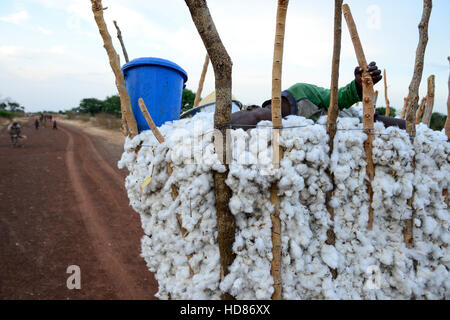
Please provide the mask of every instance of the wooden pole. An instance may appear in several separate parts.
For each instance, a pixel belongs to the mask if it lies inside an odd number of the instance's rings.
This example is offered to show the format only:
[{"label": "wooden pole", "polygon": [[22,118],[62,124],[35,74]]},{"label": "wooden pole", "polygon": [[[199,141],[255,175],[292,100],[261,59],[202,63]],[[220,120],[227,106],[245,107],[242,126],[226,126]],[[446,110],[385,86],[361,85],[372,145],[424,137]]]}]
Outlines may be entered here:
[{"label": "wooden pole", "polygon": [[426,105],[422,119],[422,123],[426,124],[429,128],[434,105],[435,87],[435,77],[436,76],[432,75],[428,78],[427,82],[428,86],[427,89],[427,94]]},{"label": "wooden pole", "polygon": [[151,117],[145,104],[142,98],[138,99],[139,106],[152,132],[158,141],[159,143],[163,143],[165,140],[164,138],[155,124]]},{"label": "wooden pole", "polygon": [[389,117],[390,115],[390,102],[388,98],[388,90],[386,74],[386,70],[384,68],[384,81],[385,99],[385,116]]},{"label": "wooden pole", "polygon": [[432,0],[424,0],[423,5],[423,11],[422,18],[419,24],[419,41],[416,53],[415,63],[413,77],[410,84],[406,110],[406,132],[410,135],[412,141],[415,134],[415,123],[419,97],[419,89],[423,72],[424,60],[425,52],[428,40],[428,26],[432,8]]},{"label": "wooden pole", "polygon": [[[289,0],[278,0],[276,20],[276,26],[273,61],[272,76],[272,99],[271,103],[272,121],[273,127],[272,131],[273,159],[274,168],[279,168],[283,150],[279,144],[279,137],[282,125],[281,98],[281,89],[282,67],[284,40],[286,16]],[[270,198],[271,202],[274,206],[274,210],[271,215],[272,227],[272,253],[271,272],[274,282],[274,291],[272,295],[272,300],[278,300],[282,299],[281,255],[282,255],[281,246],[281,231],[280,208],[280,199],[278,193],[277,183],[275,182],[271,185],[270,194]]]},{"label": "wooden pole", "polygon": [[103,15],[103,11],[104,9],[101,0],[91,0],[93,14],[104,43],[104,47],[108,55],[111,68],[115,76],[117,88],[120,96],[122,117],[122,131],[132,137],[138,134],[137,124],[132,111],[131,105],[131,101],[125,86],[124,76],[120,67],[120,59],[114,48],[111,37],[108,31]]},{"label": "wooden pole", "polygon": [[200,101],[204,83],[209,63],[209,56],[207,53],[205,59],[203,66],[201,76],[200,78],[198,87],[194,101],[194,107],[196,107],[198,106]]},{"label": "wooden pole", "polygon": [[[449,74],[448,86],[449,94],[448,92],[447,109],[447,118],[445,124],[445,132],[448,139],[449,141],[450,139],[450,76]],[[443,192],[444,200],[447,204],[448,207],[449,203],[448,189],[444,189]],[[449,64],[450,62],[450,55],[448,58]]]},{"label": "wooden pole", "polygon": [[[138,99],[139,106],[152,132],[158,141],[159,143],[163,143],[165,140],[159,130],[156,126],[152,118],[149,113],[147,108],[142,98]],[[187,233],[186,229],[184,229],[180,215],[176,214],[177,221],[183,238],[186,237]],[[179,193],[178,188],[172,184],[171,187],[171,194],[173,201],[177,198]],[[187,257],[188,262],[188,266],[191,278],[193,275],[195,275],[189,262],[191,256]],[[169,162],[168,164],[168,171],[169,175],[172,175],[173,170]]]},{"label": "wooden pole", "polygon": [[[423,72],[424,60],[425,52],[428,40],[428,26],[432,8],[432,0],[424,0],[423,5],[423,12],[421,20],[418,27],[419,31],[419,41],[416,52],[415,63],[413,75],[409,88],[406,110],[406,130],[410,137],[411,142],[413,145],[416,132],[415,124],[416,120],[416,114],[419,97],[419,89]],[[411,198],[406,202],[412,211],[412,218],[405,222],[404,235],[404,239],[406,246],[410,248],[413,247],[413,220],[415,211],[413,206],[414,194],[415,189],[413,185],[413,193]],[[412,167],[415,168],[415,155],[412,160]]]},{"label": "wooden pole", "polygon": [[[449,139],[450,141],[450,76],[449,74],[448,81],[448,89],[447,108],[447,119],[445,122],[445,134],[447,135],[447,139]],[[448,62],[450,63],[450,57],[447,57]]]},{"label": "wooden pole", "polygon": [[[215,171],[214,174],[215,198],[216,202],[218,235],[221,269],[221,279],[229,273],[228,267],[231,265],[235,258],[232,248],[235,238],[235,218],[231,213],[229,207],[229,203],[231,196],[231,190],[225,183],[229,172],[226,160],[226,155],[230,149],[229,146],[229,139],[227,139],[226,129],[231,120],[232,96],[232,62],[221,40],[216,28],[205,0],[185,0],[190,12],[194,23],[206,48],[214,70],[215,80],[216,104],[214,118],[214,125],[217,133],[220,133],[222,142],[215,140],[216,153],[220,154],[219,158],[227,169],[222,173]],[[222,295],[222,299],[233,299],[231,295],[226,293]]]},{"label": "wooden pole", "polygon": [[376,105],[378,97],[378,90],[376,90],[374,94],[373,101],[374,107],[375,109]]},{"label": "wooden pole", "polygon": [[[445,124],[445,131],[448,138],[449,140],[450,138],[450,74],[449,76],[448,85],[449,95],[448,93],[447,108],[447,118]],[[448,58],[449,64],[450,62],[450,55]]]},{"label": "wooden pole", "polygon": [[416,124],[419,124],[423,113],[424,108],[426,101],[427,98],[425,97],[423,97],[421,101],[418,109],[416,113]]},{"label": "wooden pole", "polygon": [[404,103],[401,114],[401,119],[405,119],[407,105],[408,101],[408,97],[405,97],[404,99]]},{"label": "wooden pole", "polygon": [[116,28],[117,32],[117,38],[118,38],[121,45],[124,56],[124,58],[127,64],[129,61],[129,60],[126,48],[125,47],[124,42],[123,40],[121,31],[116,21],[114,20],[113,22]]},{"label": "wooden pole", "polygon": [[344,4],[343,7],[344,16],[346,20],[359,65],[362,70],[363,108],[363,125],[364,131],[367,135],[367,139],[364,143],[364,147],[366,155],[366,159],[367,163],[366,170],[369,180],[367,183],[367,188],[369,196],[369,206],[368,229],[372,231],[373,221],[373,207],[372,209],[373,192],[371,183],[374,177],[374,167],[372,155],[372,146],[374,138],[373,132],[374,126],[374,105],[373,101],[374,93],[372,77],[368,71],[368,66],[357,30],[348,4]]},{"label": "wooden pole", "polygon": [[[328,111],[327,124],[327,133],[329,137],[329,155],[331,158],[334,148],[334,139],[338,125],[336,124],[339,112],[338,103],[338,91],[339,71],[341,47],[342,25],[342,6],[343,0],[335,0],[334,27],[334,37],[333,50],[332,65],[330,91],[330,103]],[[326,193],[326,206],[332,221],[334,221],[334,208],[329,205],[333,192],[335,188],[334,175],[328,168],[327,170],[331,181],[333,185],[333,189]],[[327,244],[331,245],[335,245],[335,235],[334,231],[331,227],[327,232]],[[334,280],[337,278],[337,269],[330,269]]]}]

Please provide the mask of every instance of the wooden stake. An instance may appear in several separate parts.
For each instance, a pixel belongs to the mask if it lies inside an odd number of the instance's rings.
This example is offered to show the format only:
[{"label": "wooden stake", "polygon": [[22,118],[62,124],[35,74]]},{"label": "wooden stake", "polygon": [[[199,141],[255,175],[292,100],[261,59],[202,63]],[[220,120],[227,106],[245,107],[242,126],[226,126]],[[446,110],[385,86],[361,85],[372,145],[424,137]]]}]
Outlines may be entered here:
[{"label": "wooden stake", "polygon": [[[335,0],[334,29],[334,40],[333,49],[332,66],[330,92],[330,103],[328,111],[327,124],[327,133],[329,137],[329,155],[331,158],[334,148],[334,139],[338,125],[336,124],[339,112],[338,103],[338,87],[341,46],[342,24],[342,6],[343,0]],[[329,205],[335,186],[334,175],[329,168],[327,172],[333,185],[332,189],[326,193],[326,206],[332,221],[334,221],[334,208]],[[330,228],[327,233],[327,243],[334,246],[335,238],[334,230]],[[337,270],[329,268],[335,280],[337,276]]]},{"label": "wooden stake", "polygon": [[[448,84],[448,88],[449,94],[448,92],[447,107],[447,117],[444,128],[445,128],[445,132],[448,139],[449,141],[450,139],[450,76],[449,74]],[[448,207],[449,203],[449,198],[448,189],[444,189],[443,192],[444,200]],[[447,57],[449,64],[450,62],[450,56]]]},{"label": "wooden stake", "polygon": [[413,77],[410,84],[406,110],[406,131],[410,135],[412,142],[415,135],[415,123],[419,97],[419,89],[422,77],[425,52],[428,40],[428,26],[432,8],[432,0],[424,0],[423,5],[423,11],[422,18],[419,24],[419,41],[416,53],[415,63]]},{"label": "wooden stake", "polygon": [[[273,127],[272,131],[273,161],[273,165],[276,169],[280,167],[280,161],[283,151],[279,143],[279,137],[282,125],[281,98],[281,87],[282,67],[284,40],[286,16],[289,0],[278,0],[276,20],[276,26],[273,61],[272,76],[272,99],[271,103],[272,121]],[[273,301],[282,299],[281,254],[281,230],[280,209],[280,199],[278,193],[277,183],[275,182],[271,185],[270,194],[270,198],[271,202],[274,206],[274,210],[271,215],[272,227],[272,253],[271,272],[274,282],[274,291],[272,297]]]},{"label": "wooden stake", "polygon": [[198,106],[200,101],[204,83],[209,63],[209,56],[207,53],[205,59],[204,64],[202,70],[201,76],[200,78],[198,87],[194,101],[194,107],[196,107]]},{"label": "wooden stake", "polygon": [[[423,12],[421,20],[418,27],[419,31],[419,41],[416,53],[414,70],[412,79],[409,88],[406,110],[406,130],[410,137],[411,142],[413,145],[416,132],[415,124],[416,120],[416,115],[419,97],[419,88],[423,73],[424,59],[425,52],[428,40],[428,26],[432,8],[432,0],[424,0],[423,5]],[[404,232],[406,246],[410,248],[413,247],[413,221],[415,214],[415,210],[413,204],[415,187],[413,185],[413,193],[411,198],[406,202],[412,211],[412,218],[406,221]],[[415,156],[413,156],[412,163],[413,171],[415,168]]]},{"label": "wooden stake", "polygon": [[[104,43],[104,47],[108,55],[111,68],[115,76],[117,88],[120,96],[122,117],[123,132],[129,133],[130,137],[133,137],[138,134],[137,124],[132,111],[130,98],[125,85],[124,76],[120,67],[120,59],[113,46],[111,37],[108,31],[103,15],[103,11],[104,9],[101,0],[91,0],[93,14]],[[128,126],[128,132],[126,130]]]},{"label": "wooden stake", "polygon": [[128,55],[124,44],[122,36],[121,31],[116,21],[114,20],[113,22],[116,28],[117,32],[117,38],[118,38],[121,45],[124,56],[126,63],[130,62],[129,61]]},{"label": "wooden stake", "polygon": [[436,76],[432,75],[428,78],[427,82],[428,86],[427,94],[426,105],[422,119],[422,123],[426,124],[429,128],[431,119],[434,104],[435,86],[435,77]]},{"label": "wooden stake", "polygon": [[[147,108],[142,98],[138,99],[139,106],[152,132],[158,141],[159,143],[163,143],[165,140],[159,130],[156,126],[152,118],[149,113]],[[182,224],[181,216],[177,213],[176,216],[180,229],[183,238],[186,237],[187,233]],[[175,185],[171,184],[171,195],[173,200],[176,200],[179,194],[178,189]],[[190,273],[191,277],[194,275],[193,271],[190,265],[189,261],[191,257],[188,255],[188,266]],[[171,166],[170,163],[167,163],[169,176],[173,174],[173,170]]]},{"label": "wooden stake", "polygon": [[389,117],[390,115],[390,102],[388,98],[388,89],[387,85],[386,70],[384,68],[384,81],[385,99],[385,116]]},{"label": "wooden stake", "polygon": [[[448,85],[449,95],[448,93],[447,108],[447,118],[445,124],[445,131],[448,138],[450,141],[450,74],[449,76]],[[450,55],[448,58],[449,64],[450,62]]]},{"label": "wooden stake", "polygon": [[420,103],[420,105],[416,113],[416,124],[419,124],[423,113],[424,108],[426,101],[426,97],[423,97]]},{"label": "wooden stake", "polygon": [[357,58],[359,66],[363,70],[362,74],[363,104],[363,125],[364,131],[367,135],[367,139],[364,143],[364,147],[366,155],[366,159],[367,163],[366,170],[369,180],[367,183],[367,188],[369,196],[369,206],[368,229],[372,231],[373,221],[373,207],[372,209],[373,192],[371,183],[374,177],[374,167],[372,155],[372,146],[374,138],[373,132],[374,126],[374,105],[373,100],[374,94],[372,77],[368,71],[368,66],[356,27],[348,4],[344,4],[343,7],[344,16],[346,20]]},{"label": "wooden stake", "polygon": [[405,119],[406,112],[408,100],[408,97],[405,97],[404,99],[404,103],[401,114],[401,119]]},{"label": "wooden stake", "polygon": [[[221,40],[216,28],[205,0],[185,0],[190,12],[194,23],[206,48],[214,70],[215,80],[216,104],[214,118],[214,125],[217,133],[222,136],[221,142],[215,139],[216,153],[220,155],[219,159],[224,163],[226,170],[222,173],[215,171],[214,176],[215,198],[216,202],[218,235],[221,269],[221,279],[229,273],[228,267],[231,265],[235,258],[232,248],[235,238],[235,218],[231,213],[229,207],[229,203],[231,196],[231,189],[225,184],[228,174],[228,165],[226,162],[226,155],[230,149],[229,146],[229,139],[227,139],[226,129],[231,120],[232,96],[231,92],[232,86],[232,62]],[[231,295],[224,293],[221,299],[233,299]]]},{"label": "wooden stake", "polygon": [[142,98],[139,98],[138,100],[139,106],[149,126],[149,127],[158,141],[159,143],[163,143],[165,140],[164,138],[155,124],[150,115]]},{"label": "wooden stake", "polygon": [[378,90],[376,90],[374,94],[373,101],[374,107],[375,109],[376,105],[378,97]]}]

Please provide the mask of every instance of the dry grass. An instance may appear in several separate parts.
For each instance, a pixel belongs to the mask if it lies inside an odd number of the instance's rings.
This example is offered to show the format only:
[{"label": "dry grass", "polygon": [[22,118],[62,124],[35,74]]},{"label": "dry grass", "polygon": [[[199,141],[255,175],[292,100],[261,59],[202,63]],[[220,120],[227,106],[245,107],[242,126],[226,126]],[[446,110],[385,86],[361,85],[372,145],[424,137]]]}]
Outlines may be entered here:
[{"label": "dry grass", "polygon": [[57,121],[75,126],[92,135],[100,136],[106,139],[110,142],[114,144],[123,146],[125,139],[120,130],[121,121],[115,117],[108,115],[103,115],[94,117],[90,117],[87,115],[69,115],[71,116],[58,117]]}]

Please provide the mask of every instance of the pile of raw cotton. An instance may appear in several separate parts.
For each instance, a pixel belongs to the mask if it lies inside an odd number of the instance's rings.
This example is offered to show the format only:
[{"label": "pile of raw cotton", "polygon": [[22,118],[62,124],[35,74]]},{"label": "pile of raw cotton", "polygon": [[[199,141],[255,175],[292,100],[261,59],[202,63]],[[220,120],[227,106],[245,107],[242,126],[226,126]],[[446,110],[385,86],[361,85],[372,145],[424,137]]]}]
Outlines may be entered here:
[{"label": "pile of raw cotton", "polygon": [[[301,117],[291,116],[284,119],[280,143],[285,149],[279,170],[272,168],[271,122],[265,120],[252,130],[230,130],[231,148],[227,183],[233,193],[229,206],[237,221],[233,248],[236,257],[226,276],[221,280],[213,183],[213,170],[223,172],[226,168],[218,161],[213,142],[213,113],[200,113],[195,117],[167,123],[159,128],[166,141],[160,144],[149,130],[127,140],[119,167],[128,167],[126,186],[131,205],[140,215],[144,232],[142,240],[142,256],[159,283],[158,297],[162,299],[218,299],[224,291],[240,299],[270,299],[273,292],[273,279],[270,272],[272,251],[270,214],[274,208],[270,201],[270,184],[277,182],[281,203],[280,217],[282,224],[282,275],[284,299],[439,299],[450,297],[450,214],[442,193],[450,184],[450,144],[443,133],[433,131],[422,125],[418,125],[414,146],[405,131],[376,124],[373,157],[375,165],[373,208],[373,230],[368,230],[369,199],[366,188],[365,156],[363,145],[366,138],[358,119],[339,118],[333,153],[330,158],[324,117],[316,123]],[[410,248],[404,244],[403,229],[411,218],[414,224],[414,246]],[[326,194],[333,186],[328,171],[334,175],[334,191],[329,204],[334,208],[334,220],[326,209]],[[413,208],[407,205],[413,194]],[[168,163],[174,171],[169,175]]]}]

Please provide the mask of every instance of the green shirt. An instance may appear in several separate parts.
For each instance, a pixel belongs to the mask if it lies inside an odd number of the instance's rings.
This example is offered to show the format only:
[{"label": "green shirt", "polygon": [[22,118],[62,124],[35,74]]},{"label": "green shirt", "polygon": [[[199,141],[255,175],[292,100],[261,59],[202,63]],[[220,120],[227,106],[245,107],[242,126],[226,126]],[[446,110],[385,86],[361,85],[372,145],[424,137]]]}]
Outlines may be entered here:
[{"label": "green shirt", "polygon": [[[294,97],[297,102],[301,99],[306,98],[308,99],[317,106],[322,109],[328,109],[330,101],[330,90],[325,88],[319,87],[315,85],[304,83],[297,83],[287,89]],[[355,79],[351,82],[338,90],[338,105],[340,110],[346,109],[350,107],[357,102],[361,101],[361,100],[357,93]]]}]

